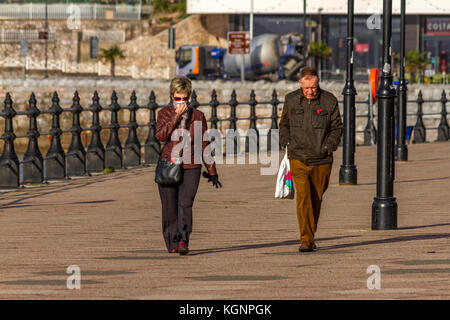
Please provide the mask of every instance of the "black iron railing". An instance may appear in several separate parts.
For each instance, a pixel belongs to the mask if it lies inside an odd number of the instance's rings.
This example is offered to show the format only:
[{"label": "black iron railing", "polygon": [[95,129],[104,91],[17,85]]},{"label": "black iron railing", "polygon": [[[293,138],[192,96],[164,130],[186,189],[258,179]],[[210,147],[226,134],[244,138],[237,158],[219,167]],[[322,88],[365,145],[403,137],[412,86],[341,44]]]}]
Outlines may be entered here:
[{"label": "black iron railing", "polygon": [[[161,149],[161,144],[155,137],[157,110],[170,104],[157,104],[155,93],[151,91],[147,104],[141,105],[137,103],[136,93],[133,91],[128,105],[119,105],[117,93],[113,92],[108,106],[101,106],[98,91],[94,92],[91,105],[85,109],[81,106],[78,92],[74,93],[71,107],[61,108],[57,92],[53,94],[51,107],[43,110],[38,108],[35,94],[31,93],[26,110],[18,111],[14,110],[12,96],[7,92],[4,102],[4,107],[0,114],[4,119],[4,133],[0,138],[5,142],[0,160],[0,188],[15,188],[23,184],[41,183],[48,180],[65,179],[72,176],[80,176],[102,171],[106,168],[112,167],[117,169],[156,163]],[[249,121],[248,129],[252,129],[256,133],[257,145],[259,151],[259,130],[257,120],[270,120],[271,124],[267,134],[267,151],[272,149],[270,137],[273,129],[278,129],[279,115],[283,102],[278,99],[277,92],[273,90],[271,99],[266,101],[258,101],[253,89],[247,101],[238,101],[234,89],[228,102],[218,102],[217,93],[213,89],[210,102],[198,103],[196,91],[192,95],[190,105],[195,108],[204,107],[210,108],[210,128],[217,129],[221,123],[226,122],[229,129],[237,130],[239,121]],[[417,104],[417,112],[407,116],[417,118],[414,126],[413,143],[426,142],[426,130],[437,129],[437,141],[449,141],[449,130],[446,107],[447,99],[446,94],[443,90],[440,100],[424,100],[421,91],[415,100],[409,100],[408,103]],[[367,118],[366,128],[355,132],[364,134],[364,144],[369,145],[375,142],[376,133],[370,100],[356,101],[357,106],[363,105],[364,112],[355,116]],[[13,125],[14,118],[26,115],[29,119],[28,133],[16,135]],[[28,144],[22,160],[15,154],[15,139],[28,139]],[[51,128],[43,132],[38,130],[38,118],[47,113],[52,117]],[[440,113],[423,113],[423,103],[441,102],[442,107]],[[48,135],[52,140],[45,156],[42,155],[38,142],[38,137]],[[440,125],[436,128],[424,128],[423,116],[440,117]],[[70,129],[62,130],[60,124],[60,116],[68,112],[72,118],[72,125]],[[144,109],[148,110],[149,123],[137,123],[136,113]],[[91,126],[82,128],[80,118],[81,114],[91,112]],[[257,116],[257,106],[271,106],[271,116]],[[118,113],[122,110],[129,110],[129,119],[127,124],[119,124]],[[71,142],[66,153],[61,142],[61,136],[65,133],[71,134]],[[230,107],[229,117],[218,118],[218,109],[221,105]],[[104,126],[100,125],[100,113],[110,112],[110,123]],[[81,134],[90,131],[92,136],[86,150],[83,144]],[[249,117],[237,117],[237,110],[242,107],[250,108]],[[148,129],[148,134],[142,146],[138,136],[138,129]],[[128,137],[123,145],[119,138],[119,129],[128,129]],[[109,137],[105,147],[102,143],[101,134],[103,130],[109,130]],[[246,152],[248,149],[248,136],[246,142]]]}]

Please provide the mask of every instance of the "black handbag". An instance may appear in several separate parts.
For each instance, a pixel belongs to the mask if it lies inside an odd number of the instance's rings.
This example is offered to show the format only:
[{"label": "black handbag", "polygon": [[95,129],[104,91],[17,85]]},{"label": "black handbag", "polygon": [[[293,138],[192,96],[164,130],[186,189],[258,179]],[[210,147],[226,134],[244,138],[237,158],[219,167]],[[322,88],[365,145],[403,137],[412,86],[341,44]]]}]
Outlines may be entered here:
[{"label": "black handbag", "polygon": [[183,176],[183,165],[182,161],[178,162],[171,162],[169,158],[159,158],[155,173],[155,182],[162,185],[176,185],[181,184]]},{"label": "black handbag", "polygon": [[[183,175],[183,168],[182,157],[174,158],[174,161],[168,158],[159,158],[155,172],[155,182],[161,185],[178,185],[182,183]],[[188,122],[187,127],[189,130],[192,116],[192,111],[190,108],[188,111]]]}]

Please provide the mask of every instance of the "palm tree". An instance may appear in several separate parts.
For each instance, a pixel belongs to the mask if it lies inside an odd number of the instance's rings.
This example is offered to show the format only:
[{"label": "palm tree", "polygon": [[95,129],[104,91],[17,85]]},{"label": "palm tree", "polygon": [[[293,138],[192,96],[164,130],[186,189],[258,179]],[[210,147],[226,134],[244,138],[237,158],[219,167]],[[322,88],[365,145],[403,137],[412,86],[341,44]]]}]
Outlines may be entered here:
[{"label": "palm tree", "polygon": [[315,67],[319,72],[320,73],[321,66],[323,61],[329,59],[332,55],[332,48],[328,45],[326,43],[320,42],[311,42],[309,47],[308,54],[309,56],[314,57],[314,61]]},{"label": "palm tree", "polygon": [[[422,74],[425,68],[428,63],[428,59],[426,56],[426,52],[420,53],[419,50],[410,50],[405,56],[406,63],[405,68],[410,74],[410,81],[411,83],[415,82],[416,74],[418,72]],[[419,75],[419,83],[420,81],[420,77],[421,75]]]},{"label": "palm tree", "polygon": [[115,68],[116,60],[117,58],[121,59],[125,58],[123,50],[117,45],[114,45],[108,49],[103,49],[102,47],[101,52],[102,50],[100,57],[103,61],[108,62],[110,62],[111,66],[110,73],[111,71],[111,76],[115,77]]}]

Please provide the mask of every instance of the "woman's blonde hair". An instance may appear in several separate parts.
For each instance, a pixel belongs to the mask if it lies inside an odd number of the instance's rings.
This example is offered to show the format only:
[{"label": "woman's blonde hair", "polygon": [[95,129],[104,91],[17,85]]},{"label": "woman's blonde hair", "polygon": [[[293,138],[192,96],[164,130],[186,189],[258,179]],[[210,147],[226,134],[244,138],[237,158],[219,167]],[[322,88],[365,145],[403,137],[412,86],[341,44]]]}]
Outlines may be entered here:
[{"label": "woman's blonde hair", "polygon": [[170,94],[173,98],[174,93],[182,93],[186,94],[190,96],[192,92],[192,84],[190,79],[184,76],[178,76],[174,78],[173,78],[170,85]]}]

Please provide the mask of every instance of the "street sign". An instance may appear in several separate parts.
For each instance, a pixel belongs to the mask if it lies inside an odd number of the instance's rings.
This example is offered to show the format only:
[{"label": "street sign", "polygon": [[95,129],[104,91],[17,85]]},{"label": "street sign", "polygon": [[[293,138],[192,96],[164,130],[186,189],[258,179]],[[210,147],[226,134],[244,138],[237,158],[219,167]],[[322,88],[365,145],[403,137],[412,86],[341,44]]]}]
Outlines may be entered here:
[{"label": "street sign", "polygon": [[228,45],[228,54],[233,55],[237,55],[250,54],[250,47],[251,41],[249,32],[229,32],[227,33]]}]

